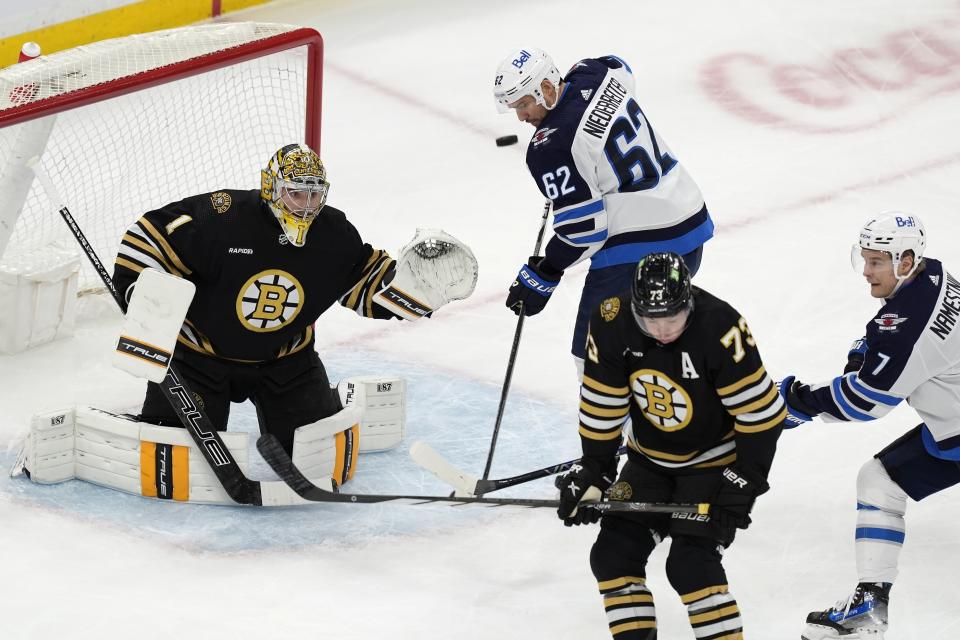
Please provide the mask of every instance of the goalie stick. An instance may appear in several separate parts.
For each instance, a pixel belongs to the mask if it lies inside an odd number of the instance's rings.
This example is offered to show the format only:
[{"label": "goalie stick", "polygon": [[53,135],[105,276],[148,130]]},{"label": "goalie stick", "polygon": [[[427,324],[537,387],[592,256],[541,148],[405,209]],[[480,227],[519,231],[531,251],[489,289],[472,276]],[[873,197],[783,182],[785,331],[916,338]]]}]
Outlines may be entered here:
[{"label": "goalie stick", "polygon": [[[261,505],[262,499],[260,483],[245,476],[202,408],[193,401],[194,395],[185,381],[179,377],[172,362],[163,381],[158,385],[198,448],[231,499],[240,504]],[[51,203],[59,209],[59,213],[119,307],[123,310],[123,301],[105,267],[92,247],[47,174],[38,164],[38,159],[34,158],[28,163],[43,187]]]},{"label": "goalie stick", "polygon": [[[443,496],[371,494],[357,494],[328,491],[316,486],[299,471],[273,434],[266,433],[257,440],[257,447],[263,458],[279,477],[301,497],[312,502],[346,503],[357,504],[392,503],[412,505],[443,503],[453,506],[472,505],[490,507],[515,506],[520,507],[557,509],[560,501],[554,500],[516,498],[455,497]],[[620,501],[604,501],[593,503],[584,503],[580,506],[607,512],[685,513],[692,514],[708,514],[710,504],[639,503]]]},{"label": "goalie stick", "polygon": [[[580,458],[556,464],[514,476],[497,479],[478,479],[461,470],[448,461],[426,442],[418,441],[411,446],[410,455],[416,463],[455,489],[459,494],[477,496],[564,472],[580,461]],[[616,455],[621,456],[626,453],[626,447],[622,445]]]}]

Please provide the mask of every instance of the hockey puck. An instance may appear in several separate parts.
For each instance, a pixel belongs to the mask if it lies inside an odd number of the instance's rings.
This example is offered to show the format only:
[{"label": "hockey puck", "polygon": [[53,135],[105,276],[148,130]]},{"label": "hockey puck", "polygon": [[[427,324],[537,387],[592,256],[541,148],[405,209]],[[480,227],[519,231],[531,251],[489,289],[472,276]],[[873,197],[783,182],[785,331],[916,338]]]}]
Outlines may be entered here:
[{"label": "hockey puck", "polygon": [[509,146],[518,142],[518,135],[508,135],[506,136],[498,137],[496,140],[496,145],[499,147]]}]

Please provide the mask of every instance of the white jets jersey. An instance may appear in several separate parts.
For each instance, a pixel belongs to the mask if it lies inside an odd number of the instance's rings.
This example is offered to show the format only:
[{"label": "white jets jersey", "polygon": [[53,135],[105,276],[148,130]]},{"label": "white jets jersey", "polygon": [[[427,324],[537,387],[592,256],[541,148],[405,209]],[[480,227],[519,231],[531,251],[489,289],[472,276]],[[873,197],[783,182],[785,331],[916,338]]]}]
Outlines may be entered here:
[{"label": "white jets jersey", "polygon": [[664,141],[651,127],[634,96],[634,77],[629,67],[620,59],[613,56],[579,61],[564,78],[565,85],[555,108],[547,114],[528,145],[527,164],[543,195],[553,201],[555,235],[545,250],[547,265],[559,272],[590,257],[592,269],[636,262],[653,251],[672,251],[682,255],[694,250],[712,237],[713,225],[699,189]]},{"label": "white jets jersey", "polygon": [[885,304],[867,326],[866,339],[868,348],[860,371],[846,374],[811,389],[818,407],[837,420],[870,421],[884,415],[904,399],[916,410],[927,427],[921,431],[928,453],[945,459],[960,460],[960,331],[956,328],[960,317],[960,282],[947,272],[939,261],[927,258],[924,262],[924,269]]}]

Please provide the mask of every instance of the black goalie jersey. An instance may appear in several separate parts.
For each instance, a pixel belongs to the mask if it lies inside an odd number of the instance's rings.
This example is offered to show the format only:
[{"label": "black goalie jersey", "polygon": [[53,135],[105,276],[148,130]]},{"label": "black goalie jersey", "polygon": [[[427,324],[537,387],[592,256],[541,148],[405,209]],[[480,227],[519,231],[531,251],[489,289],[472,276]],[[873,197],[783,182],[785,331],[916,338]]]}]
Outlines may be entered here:
[{"label": "black goalie jersey", "polygon": [[642,333],[630,310],[630,295],[606,299],[591,318],[580,407],[580,432],[584,455],[604,461],[611,459],[620,444],[624,420],[629,412],[632,424],[627,440],[633,456],[639,455],[665,470],[720,467],[735,463],[767,476],[787,410],[764,366],[745,319],[727,303],[694,286],[694,308],[689,325],[677,341],[664,345]]},{"label": "black goalie jersey", "polygon": [[366,317],[398,317],[371,301],[395,263],[386,253],[363,243],[356,229],[339,210],[326,205],[312,223],[304,247],[291,246],[257,190],[225,190],[191,197],[144,214],[125,233],[116,261],[114,279],[117,290],[129,298],[128,289],[145,267],[153,267],[194,282],[196,293],[179,336],[179,343],[200,353],[240,361],[267,361],[293,353],[313,344],[313,323],[336,301]]}]

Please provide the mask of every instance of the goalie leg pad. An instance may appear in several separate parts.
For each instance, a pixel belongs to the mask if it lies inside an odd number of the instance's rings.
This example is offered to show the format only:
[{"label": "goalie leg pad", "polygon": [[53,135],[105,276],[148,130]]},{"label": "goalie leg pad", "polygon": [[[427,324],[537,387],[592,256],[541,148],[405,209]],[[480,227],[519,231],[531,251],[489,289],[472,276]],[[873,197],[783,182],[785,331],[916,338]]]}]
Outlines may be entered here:
[{"label": "goalie leg pad", "polygon": [[389,450],[397,446],[402,440],[405,430],[405,397],[406,383],[404,379],[399,377],[369,376],[357,376],[341,380],[337,387],[343,407],[354,406],[358,407],[361,415],[360,430],[360,452],[365,453]]},{"label": "goalie leg pad", "polygon": [[[22,460],[22,471],[35,482],[47,484],[77,479],[141,496],[212,504],[235,505],[184,428],[164,427],[140,422],[128,417],[89,407],[77,407],[61,411],[48,412],[34,416],[24,448],[17,460]],[[220,432],[221,438],[245,473],[248,466],[248,437],[246,433]]]},{"label": "goalie leg pad", "polygon": [[316,478],[331,477],[338,486],[353,478],[356,469],[360,438],[360,407],[352,404],[333,415],[296,429],[294,433],[293,448],[291,459],[296,467],[308,478]]},{"label": "goalie leg pad", "polygon": [[25,475],[35,482],[42,484],[55,484],[75,478],[75,413],[73,407],[69,409],[50,411],[34,415],[31,420],[31,426],[17,459],[10,472],[11,476]]}]

